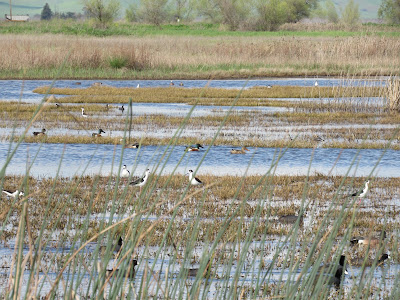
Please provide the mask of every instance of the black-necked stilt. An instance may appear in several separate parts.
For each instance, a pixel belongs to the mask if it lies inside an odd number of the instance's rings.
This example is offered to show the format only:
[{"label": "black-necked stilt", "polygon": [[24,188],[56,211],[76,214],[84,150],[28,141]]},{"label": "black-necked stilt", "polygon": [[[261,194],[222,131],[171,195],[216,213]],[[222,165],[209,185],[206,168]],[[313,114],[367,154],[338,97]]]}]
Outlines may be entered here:
[{"label": "black-necked stilt", "polygon": [[[360,257],[351,260],[351,264],[355,266],[360,266],[364,264],[366,266],[371,266],[375,261],[375,259],[365,259],[364,257]],[[376,261],[377,266],[384,264],[384,261],[391,258],[388,254],[384,253],[385,254],[382,254],[378,261]]]},{"label": "black-necked stilt", "polygon": [[61,107],[61,104],[57,103],[55,103],[56,107],[57,108]]},{"label": "black-necked stilt", "polygon": [[122,112],[124,112],[125,109],[123,104],[122,106],[117,109],[120,110]]},{"label": "black-necked stilt", "polygon": [[171,79],[170,84],[170,86],[174,86],[174,83]]},{"label": "black-necked stilt", "polygon": [[350,242],[352,245],[359,244],[373,246],[373,247],[376,246],[380,245],[386,237],[386,231],[384,231],[381,239],[381,236],[377,237],[371,237],[373,236],[367,237],[357,236],[352,238],[350,241]]},{"label": "black-necked stilt", "polygon": [[125,178],[129,178],[130,174],[130,171],[128,170],[126,165],[123,165],[122,170],[120,176],[120,177]]},{"label": "black-necked stilt", "polygon": [[184,86],[183,82],[181,82],[180,81],[179,86]]},{"label": "black-necked stilt", "polygon": [[204,147],[201,144],[197,143],[197,144],[189,146],[187,146],[185,150],[188,151],[199,151],[201,147],[202,148]]},{"label": "black-necked stilt", "polygon": [[85,113],[85,111],[83,107],[81,108],[82,112],[81,113],[82,117],[86,117],[85,118],[89,116]]},{"label": "black-necked stilt", "polygon": [[150,173],[150,171],[148,168],[145,173],[144,177],[139,178],[129,183],[131,185],[140,187],[141,190],[141,187],[145,185]]},{"label": "black-necked stilt", "polygon": [[46,129],[44,128],[39,132],[33,132],[33,135],[36,136],[45,135]]},{"label": "black-necked stilt", "polygon": [[92,137],[101,137],[101,133],[105,133],[105,131],[104,131],[100,128],[99,127],[98,133],[92,133]]},{"label": "black-necked stilt", "polygon": [[136,259],[133,259],[130,263],[127,270],[114,269],[110,269],[106,270],[106,275],[108,278],[112,273],[114,277],[120,276],[119,273],[123,272],[123,276],[126,277],[130,277],[128,278],[132,279],[135,277],[136,269],[135,271],[135,266],[139,264],[138,263]]},{"label": "black-necked stilt", "polygon": [[24,194],[21,190],[20,192],[17,188],[17,190],[13,192],[8,190],[3,190],[2,192],[6,194],[7,196],[17,198],[25,195]]},{"label": "black-necked stilt", "polygon": [[139,143],[133,143],[125,145],[125,148],[136,148],[134,149],[139,148],[140,144],[139,146]]},{"label": "black-necked stilt", "polygon": [[365,182],[365,184],[364,188],[360,191],[354,193],[349,196],[355,197],[358,197],[360,200],[361,203],[361,199],[365,197],[369,189],[369,180]]},{"label": "black-necked stilt", "polygon": [[229,152],[232,154],[243,154],[247,153],[244,151],[251,151],[245,146],[243,146],[240,150],[238,149],[233,149]]},{"label": "black-necked stilt", "polygon": [[198,179],[198,178],[193,176],[193,170],[189,170],[187,174],[185,175],[189,175],[189,181],[191,185],[201,185],[202,183],[203,182]]},{"label": "black-necked stilt", "polygon": [[339,258],[339,263],[336,267],[331,265],[328,265],[320,266],[317,273],[314,281],[314,285],[318,282],[322,282],[323,285],[330,285],[334,284],[337,288],[340,285],[342,274],[348,274],[347,270],[344,267],[346,259],[344,255],[341,255],[340,260]]}]

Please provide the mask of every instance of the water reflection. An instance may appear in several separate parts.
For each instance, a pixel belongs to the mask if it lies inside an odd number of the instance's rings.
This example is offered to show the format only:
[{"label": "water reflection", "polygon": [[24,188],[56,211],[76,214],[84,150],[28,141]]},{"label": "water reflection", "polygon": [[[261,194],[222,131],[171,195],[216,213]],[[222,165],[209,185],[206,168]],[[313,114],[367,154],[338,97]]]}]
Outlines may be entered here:
[{"label": "water reflection", "polygon": [[[107,175],[111,173],[116,174],[122,156],[122,163],[133,169],[135,174],[140,175],[149,167],[154,170],[159,161],[165,164],[162,173],[167,174],[173,171],[178,162],[182,160],[176,172],[185,173],[189,169],[196,169],[204,154],[206,156],[197,174],[229,175],[229,174],[242,176],[246,172],[251,175],[264,174],[269,170],[281,150],[272,148],[251,148],[250,152],[244,155],[233,155],[229,153],[232,147],[226,146],[215,146],[210,148],[208,154],[204,151],[196,152],[184,152],[185,147],[180,145],[166,151],[166,146],[146,146],[139,150],[135,149],[125,149],[121,157],[123,148],[119,145],[89,144],[27,144],[20,145],[6,170],[6,174],[25,174],[26,166],[39,151],[29,174],[36,176],[52,177],[56,175],[59,164],[61,163],[61,175],[69,177],[83,172],[88,175],[97,174]],[[290,148],[285,151],[276,169],[276,174],[299,175],[306,175],[310,166],[310,171],[327,174],[332,167],[332,174],[339,175],[345,175],[354,159],[354,169],[349,173],[358,176],[368,176],[375,166],[379,162],[375,175],[382,177],[399,177],[400,163],[400,151],[388,150],[383,156],[384,150],[378,149],[362,149],[357,157],[357,149],[333,149],[317,148],[313,154],[313,149],[306,149]],[[9,143],[0,143],[0,164],[3,165],[6,161]]]}]

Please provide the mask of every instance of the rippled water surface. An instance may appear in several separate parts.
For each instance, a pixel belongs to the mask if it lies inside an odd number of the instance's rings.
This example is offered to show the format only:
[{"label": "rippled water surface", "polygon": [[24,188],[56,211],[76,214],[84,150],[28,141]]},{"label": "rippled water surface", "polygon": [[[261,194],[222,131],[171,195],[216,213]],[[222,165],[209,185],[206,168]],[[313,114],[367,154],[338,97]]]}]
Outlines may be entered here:
[{"label": "rippled water surface", "polygon": [[[162,173],[171,173],[180,160],[184,156],[177,170],[178,173],[183,173],[190,169],[195,169],[205,154],[205,158],[199,169],[198,174],[228,175],[263,174],[267,172],[280,153],[282,156],[276,169],[276,174],[301,175],[306,175],[310,165],[310,171],[326,174],[332,169],[332,174],[343,175],[347,172],[352,162],[354,170],[349,173],[358,176],[367,176],[377,164],[376,175],[386,177],[400,177],[400,151],[390,150],[365,149],[359,151],[355,149],[328,149],[324,148],[310,149],[302,149],[294,148],[286,149],[264,148],[253,148],[245,154],[230,154],[231,146],[214,146],[199,152],[185,152],[185,146],[177,146],[172,149],[166,150],[166,146],[147,146],[140,149],[125,149],[122,158],[122,164],[126,164],[130,169],[135,168],[136,175],[141,175],[146,168],[154,169],[160,160],[166,163]],[[38,154],[30,171],[30,175],[52,177],[56,175],[58,167],[61,161],[61,174],[68,177],[85,172],[85,174],[100,174],[107,175],[111,173],[117,174],[122,150],[122,146],[85,144],[28,144],[22,143],[7,168],[7,174],[25,174],[26,166]],[[6,143],[0,143],[0,164],[3,165],[6,160],[10,145]],[[163,157],[164,152],[168,158]]]}]

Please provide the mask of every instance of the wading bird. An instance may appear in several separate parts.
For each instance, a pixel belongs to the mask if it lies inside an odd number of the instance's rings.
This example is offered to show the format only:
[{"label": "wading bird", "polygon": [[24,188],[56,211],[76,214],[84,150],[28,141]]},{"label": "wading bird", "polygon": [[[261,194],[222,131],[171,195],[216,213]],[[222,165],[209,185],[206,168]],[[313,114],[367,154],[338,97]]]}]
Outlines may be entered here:
[{"label": "wading bird", "polygon": [[190,184],[195,186],[197,185],[201,185],[203,182],[196,177],[193,176],[193,170],[189,170],[187,174],[185,175],[189,175],[189,180]]},{"label": "wading bird", "polygon": [[129,183],[131,185],[140,187],[140,192],[143,185],[144,186],[146,183],[150,173],[150,171],[148,168],[145,173],[144,177],[139,178]]},{"label": "wading bird", "polygon": [[1,191],[7,195],[7,196],[17,198],[25,195],[24,194],[21,190],[21,192],[18,190],[14,191],[14,192],[7,190],[6,190]]}]

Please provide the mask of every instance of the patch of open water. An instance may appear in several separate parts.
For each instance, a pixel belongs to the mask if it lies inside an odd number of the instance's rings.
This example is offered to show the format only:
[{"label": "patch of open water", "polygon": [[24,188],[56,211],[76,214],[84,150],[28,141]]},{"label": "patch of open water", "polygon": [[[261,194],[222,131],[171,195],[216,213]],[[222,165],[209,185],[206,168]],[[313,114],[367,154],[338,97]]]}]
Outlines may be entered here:
[{"label": "patch of open water", "polygon": [[[264,174],[268,171],[280,152],[285,151],[276,168],[276,174],[299,175],[306,175],[310,168],[311,173],[317,172],[326,175],[332,167],[332,175],[345,175],[354,161],[353,167],[349,174],[357,176],[367,176],[372,172],[379,177],[400,177],[400,151],[388,149],[386,153],[381,149],[332,149],[326,148],[308,149],[290,148],[285,150],[270,148],[253,148],[246,155],[230,154],[231,146],[214,146],[209,148],[207,155],[205,150],[197,152],[185,152],[185,146],[179,146],[166,150],[166,146],[147,146],[140,149],[125,149],[122,155],[122,145],[88,144],[34,144],[22,143],[7,167],[6,174],[25,174],[27,166],[37,153],[37,157],[30,170],[30,175],[41,177],[54,177],[61,163],[60,175],[67,177],[79,175],[83,172],[87,175],[100,174],[106,176],[117,173],[120,160],[136,175],[142,175],[146,167],[153,171],[160,160],[165,164],[161,174],[170,174],[182,158],[176,173],[185,173],[190,169],[195,170],[205,154],[204,160],[196,174],[229,175],[244,175],[247,171],[247,175]],[[3,142],[0,146],[0,165],[4,165],[11,144]],[[157,174],[161,172],[159,167]]]}]

